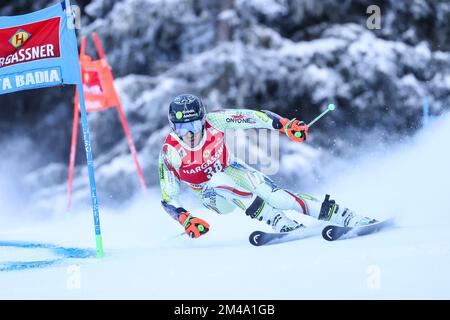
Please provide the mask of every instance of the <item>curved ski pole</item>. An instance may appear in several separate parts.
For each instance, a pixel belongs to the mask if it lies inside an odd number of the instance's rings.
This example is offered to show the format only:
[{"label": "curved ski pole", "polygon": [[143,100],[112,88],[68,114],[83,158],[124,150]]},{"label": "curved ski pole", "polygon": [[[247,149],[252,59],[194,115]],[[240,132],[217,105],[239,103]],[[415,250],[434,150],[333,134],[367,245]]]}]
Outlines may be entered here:
[{"label": "curved ski pole", "polygon": [[310,127],[321,118],[330,111],[334,111],[336,108],[335,104],[329,104],[327,108],[327,109],[314,119],[308,124],[308,127]]}]

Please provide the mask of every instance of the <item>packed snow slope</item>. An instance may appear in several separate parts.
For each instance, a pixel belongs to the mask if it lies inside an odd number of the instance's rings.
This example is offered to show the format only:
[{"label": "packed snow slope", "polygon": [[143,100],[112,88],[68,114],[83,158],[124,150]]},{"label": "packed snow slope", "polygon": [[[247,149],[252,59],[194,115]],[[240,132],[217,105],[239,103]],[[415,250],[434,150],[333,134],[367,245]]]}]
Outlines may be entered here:
[{"label": "packed snow slope", "polygon": [[[106,254],[105,258],[61,259],[55,263],[30,269],[0,272],[0,298],[76,299],[82,298],[169,299],[416,299],[450,299],[450,279],[448,273],[450,266],[450,207],[447,203],[450,186],[450,152],[448,148],[450,135],[450,115],[438,119],[411,139],[395,143],[386,149],[370,150],[350,161],[337,160],[323,169],[328,181],[326,185],[311,186],[311,190],[295,190],[322,196],[325,191],[341,203],[361,213],[379,218],[395,215],[397,227],[372,235],[343,241],[327,242],[319,236],[297,241],[265,247],[253,247],[248,242],[248,235],[256,229],[267,230],[267,227],[237,211],[225,216],[219,216],[196,205],[193,198],[186,196],[187,207],[211,224],[211,232],[196,241],[183,237],[168,239],[183,230],[160,208],[158,189],[151,190],[148,196],[137,199],[127,207],[115,211],[101,209],[101,218]],[[43,245],[35,247],[0,246],[0,267],[15,262],[44,261],[58,258],[58,252],[45,246],[52,244],[62,247],[92,249],[94,242],[91,209],[57,217],[37,218],[31,213],[25,216],[18,216],[2,206],[0,217],[0,241],[37,243]],[[312,224],[315,220],[299,217],[305,224]]]}]

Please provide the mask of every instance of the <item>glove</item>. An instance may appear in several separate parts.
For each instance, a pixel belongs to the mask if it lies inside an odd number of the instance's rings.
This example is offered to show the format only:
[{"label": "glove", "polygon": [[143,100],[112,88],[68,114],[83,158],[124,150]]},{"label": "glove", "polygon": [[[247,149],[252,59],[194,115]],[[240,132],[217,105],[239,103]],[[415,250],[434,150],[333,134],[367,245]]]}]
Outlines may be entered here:
[{"label": "glove", "polygon": [[283,127],[279,130],[282,131],[292,140],[298,142],[302,142],[306,140],[308,135],[308,126],[302,121],[296,120],[294,117],[294,119],[290,121],[287,119],[283,119],[282,124],[283,122]]},{"label": "glove", "polygon": [[210,227],[208,223],[201,219],[191,216],[189,213],[185,212],[179,215],[179,221],[184,228],[187,235],[192,238],[197,238],[204,234],[208,232]]}]

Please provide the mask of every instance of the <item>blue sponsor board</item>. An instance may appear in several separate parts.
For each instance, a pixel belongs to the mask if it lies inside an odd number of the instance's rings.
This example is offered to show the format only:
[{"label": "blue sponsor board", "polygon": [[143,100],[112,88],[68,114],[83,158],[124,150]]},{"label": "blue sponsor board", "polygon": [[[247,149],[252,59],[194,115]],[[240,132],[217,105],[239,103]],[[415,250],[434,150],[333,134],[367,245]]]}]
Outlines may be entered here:
[{"label": "blue sponsor board", "polygon": [[45,87],[60,85],[62,81],[61,69],[58,67],[47,69],[38,69],[6,75],[0,76],[0,95],[7,93],[24,90],[35,89]]}]

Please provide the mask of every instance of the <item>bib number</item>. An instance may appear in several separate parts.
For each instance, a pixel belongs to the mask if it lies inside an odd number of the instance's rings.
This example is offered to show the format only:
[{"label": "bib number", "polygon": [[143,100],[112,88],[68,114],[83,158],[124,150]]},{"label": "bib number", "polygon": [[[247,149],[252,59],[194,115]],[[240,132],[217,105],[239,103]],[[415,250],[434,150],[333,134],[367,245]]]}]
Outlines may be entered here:
[{"label": "bib number", "polygon": [[220,161],[216,161],[213,165],[205,169],[204,172],[205,173],[207,174],[207,178],[210,179],[211,179],[213,174],[219,172],[221,172],[223,168],[222,164]]}]

